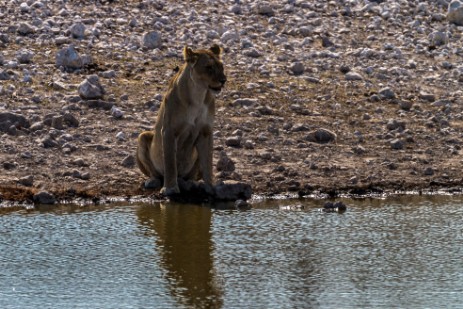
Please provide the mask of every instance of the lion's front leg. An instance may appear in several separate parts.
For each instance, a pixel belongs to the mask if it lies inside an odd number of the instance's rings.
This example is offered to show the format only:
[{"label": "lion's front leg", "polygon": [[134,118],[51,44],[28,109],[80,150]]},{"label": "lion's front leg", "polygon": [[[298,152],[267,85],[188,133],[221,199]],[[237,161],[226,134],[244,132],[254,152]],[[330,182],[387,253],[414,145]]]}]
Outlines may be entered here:
[{"label": "lion's front leg", "polygon": [[177,181],[178,172],[177,171],[177,164],[176,160],[177,154],[177,139],[172,129],[167,128],[163,128],[162,131],[163,153],[164,169],[164,185],[162,189],[161,188],[161,193],[167,196],[175,194],[180,193]]},{"label": "lion's front leg", "polygon": [[212,130],[208,125],[201,130],[197,143],[196,148],[197,149],[200,168],[200,172],[205,183],[208,184],[212,184],[212,168],[213,146],[213,141]]}]

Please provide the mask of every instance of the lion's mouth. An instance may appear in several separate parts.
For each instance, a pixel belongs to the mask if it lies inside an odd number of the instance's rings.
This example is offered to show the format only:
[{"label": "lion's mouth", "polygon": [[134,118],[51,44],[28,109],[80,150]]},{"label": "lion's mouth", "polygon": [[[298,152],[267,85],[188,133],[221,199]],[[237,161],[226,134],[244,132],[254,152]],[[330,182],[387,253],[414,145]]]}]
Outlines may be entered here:
[{"label": "lion's mouth", "polygon": [[208,88],[215,92],[219,92],[223,89],[222,88],[221,86],[217,87],[208,86],[210,87]]}]

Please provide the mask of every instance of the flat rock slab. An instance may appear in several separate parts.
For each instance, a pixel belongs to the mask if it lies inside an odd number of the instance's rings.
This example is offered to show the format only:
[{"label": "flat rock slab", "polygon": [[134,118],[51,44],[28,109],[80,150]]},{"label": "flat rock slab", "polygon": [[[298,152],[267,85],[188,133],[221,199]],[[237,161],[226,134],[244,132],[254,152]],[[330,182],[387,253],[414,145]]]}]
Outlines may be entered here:
[{"label": "flat rock slab", "polygon": [[207,185],[203,183],[199,183],[191,181],[183,181],[179,180],[180,193],[170,196],[169,199],[176,202],[187,203],[203,203],[224,202],[250,199],[252,195],[252,189],[250,185],[245,183],[234,181],[224,181],[212,186]]}]

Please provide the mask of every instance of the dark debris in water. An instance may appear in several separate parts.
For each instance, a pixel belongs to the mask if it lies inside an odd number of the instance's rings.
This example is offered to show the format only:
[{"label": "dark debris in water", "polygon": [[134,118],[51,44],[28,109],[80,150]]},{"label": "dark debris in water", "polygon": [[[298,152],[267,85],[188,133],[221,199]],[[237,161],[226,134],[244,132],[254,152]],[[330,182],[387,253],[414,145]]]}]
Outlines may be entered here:
[{"label": "dark debris in water", "polygon": [[347,210],[347,206],[342,202],[340,201],[336,201],[338,202],[326,202],[323,207],[322,210],[324,212],[330,213],[331,212],[343,213],[344,212]]}]

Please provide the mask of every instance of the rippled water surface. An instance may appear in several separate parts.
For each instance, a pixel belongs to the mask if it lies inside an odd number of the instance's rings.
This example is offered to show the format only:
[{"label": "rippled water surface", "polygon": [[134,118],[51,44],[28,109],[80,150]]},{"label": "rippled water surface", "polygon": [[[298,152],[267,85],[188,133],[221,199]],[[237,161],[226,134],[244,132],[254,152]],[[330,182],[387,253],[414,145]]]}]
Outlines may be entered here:
[{"label": "rippled water surface", "polygon": [[[411,196],[385,199],[345,200],[349,210],[343,214],[318,212],[323,200],[257,202],[249,211],[223,210],[191,205],[163,204],[76,208],[68,206],[30,211],[4,212],[0,215],[0,308],[380,308],[460,308],[463,303],[463,197],[457,196]],[[303,210],[291,209],[290,205],[303,205]]]}]

